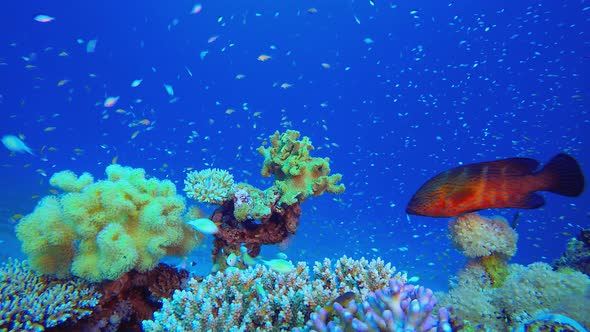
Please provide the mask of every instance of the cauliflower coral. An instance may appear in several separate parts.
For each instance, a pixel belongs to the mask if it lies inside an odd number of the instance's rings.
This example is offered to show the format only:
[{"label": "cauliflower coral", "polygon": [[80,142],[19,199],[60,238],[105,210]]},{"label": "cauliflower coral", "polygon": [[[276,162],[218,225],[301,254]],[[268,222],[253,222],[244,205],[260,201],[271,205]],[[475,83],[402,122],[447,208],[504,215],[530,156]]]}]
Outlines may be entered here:
[{"label": "cauliflower coral", "polygon": [[468,257],[473,258],[489,256],[496,253],[511,257],[516,253],[516,245],[518,237],[517,233],[508,224],[505,219],[499,216],[488,218],[483,217],[476,213],[467,213],[459,216],[451,221],[449,225],[452,240],[455,247]]},{"label": "cauliflower coral", "polygon": [[42,199],[32,213],[24,217],[16,228],[16,235],[22,243],[22,251],[28,255],[31,267],[37,272],[62,278],[73,275],[95,282],[107,279],[116,279],[133,268],[141,272],[149,270],[156,266],[164,255],[184,255],[197,245],[194,230],[184,222],[185,203],[184,198],[176,193],[176,187],[169,180],[145,179],[145,170],[112,165],[106,168],[107,179],[96,182],[86,173],[79,177],[69,171],[56,173],[50,180],[51,185],[63,190],[64,194],[48,196]]}]

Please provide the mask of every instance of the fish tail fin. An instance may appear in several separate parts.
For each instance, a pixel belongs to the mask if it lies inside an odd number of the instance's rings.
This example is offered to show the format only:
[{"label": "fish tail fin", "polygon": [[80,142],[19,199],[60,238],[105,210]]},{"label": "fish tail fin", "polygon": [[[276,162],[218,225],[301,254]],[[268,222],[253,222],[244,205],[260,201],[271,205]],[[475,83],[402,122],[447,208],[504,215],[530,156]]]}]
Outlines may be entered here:
[{"label": "fish tail fin", "polygon": [[538,174],[544,183],[543,190],[566,196],[574,197],[579,195],[583,192],[585,184],[584,176],[580,166],[576,160],[568,154],[560,153],[551,159],[548,163]]}]

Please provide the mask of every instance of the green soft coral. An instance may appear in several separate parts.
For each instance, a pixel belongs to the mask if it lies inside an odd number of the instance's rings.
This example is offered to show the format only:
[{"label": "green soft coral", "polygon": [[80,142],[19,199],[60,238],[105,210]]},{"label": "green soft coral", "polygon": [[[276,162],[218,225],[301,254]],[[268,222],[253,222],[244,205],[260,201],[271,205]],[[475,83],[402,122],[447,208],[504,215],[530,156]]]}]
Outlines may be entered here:
[{"label": "green soft coral", "polygon": [[270,146],[266,148],[262,146],[256,150],[265,157],[261,174],[266,177],[273,175],[275,179],[275,185],[281,196],[278,203],[289,205],[304,201],[310,196],[319,196],[325,192],[336,193],[342,193],[345,189],[344,184],[338,184],[342,177],[341,173],[330,175],[329,158],[323,158],[311,157],[309,152],[314,148],[309,138],[305,136],[299,141],[300,134],[298,131],[288,130],[281,134],[277,131],[270,138]]},{"label": "green soft coral", "polygon": [[185,200],[176,193],[175,185],[168,180],[146,179],[144,170],[112,165],[106,168],[107,179],[95,183],[88,174],[78,177],[68,171],[57,173],[51,178],[51,184],[65,191],[63,194],[45,197],[31,214],[25,216],[16,228],[17,237],[21,240],[23,252],[27,254],[32,268],[40,273],[62,278],[75,275],[94,282],[109,279],[114,280],[132,269],[146,271],[156,266],[164,255],[184,255],[197,245],[194,231],[184,220]]}]

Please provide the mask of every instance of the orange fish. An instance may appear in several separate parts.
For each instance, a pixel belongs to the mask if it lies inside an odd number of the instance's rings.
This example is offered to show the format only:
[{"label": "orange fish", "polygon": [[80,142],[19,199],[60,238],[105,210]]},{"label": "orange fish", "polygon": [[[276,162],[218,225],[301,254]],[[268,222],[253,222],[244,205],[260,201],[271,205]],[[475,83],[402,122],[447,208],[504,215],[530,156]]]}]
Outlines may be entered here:
[{"label": "orange fish", "polygon": [[554,156],[545,167],[536,172],[540,163],[536,160],[528,158],[510,158],[496,161],[471,164],[454,168],[439,174],[427,181],[414,195],[408,204],[406,210],[408,214],[436,217],[453,217],[461,214],[489,208],[512,208],[533,209],[545,205],[545,199],[536,191],[548,191],[561,195],[574,197],[580,195],[584,188],[584,177],[578,162],[572,157],[564,153]]}]

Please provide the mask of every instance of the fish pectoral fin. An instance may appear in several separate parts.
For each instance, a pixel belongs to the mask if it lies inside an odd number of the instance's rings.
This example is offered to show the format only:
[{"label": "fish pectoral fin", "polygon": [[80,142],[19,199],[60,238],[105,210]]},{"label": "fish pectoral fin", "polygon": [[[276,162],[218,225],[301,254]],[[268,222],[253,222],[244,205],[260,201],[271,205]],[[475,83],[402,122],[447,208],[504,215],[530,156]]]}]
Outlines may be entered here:
[{"label": "fish pectoral fin", "polygon": [[511,207],[526,209],[535,209],[545,205],[545,200],[542,196],[538,194],[533,192],[534,193],[530,193],[527,195],[523,196],[521,200],[516,201],[514,205]]}]

